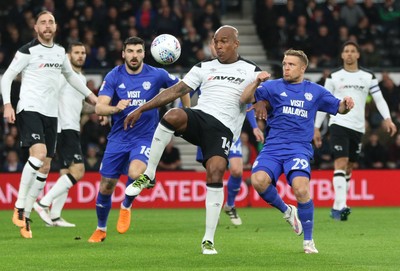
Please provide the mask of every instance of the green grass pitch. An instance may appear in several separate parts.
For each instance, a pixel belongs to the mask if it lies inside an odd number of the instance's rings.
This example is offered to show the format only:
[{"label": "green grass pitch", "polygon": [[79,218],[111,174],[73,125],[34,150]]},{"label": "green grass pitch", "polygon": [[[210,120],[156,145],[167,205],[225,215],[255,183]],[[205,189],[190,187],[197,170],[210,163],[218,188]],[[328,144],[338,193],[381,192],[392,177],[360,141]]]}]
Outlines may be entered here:
[{"label": "green grass pitch", "polygon": [[131,229],[122,235],[116,231],[117,209],[112,210],[109,218],[107,239],[103,243],[93,244],[86,242],[96,227],[96,217],[95,210],[65,210],[62,217],[77,224],[77,228],[46,228],[35,212],[31,217],[34,221],[32,225],[33,239],[27,240],[20,237],[18,228],[11,223],[12,211],[0,211],[0,227],[1,231],[0,244],[0,270],[164,270],[302,270],[380,270],[400,270],[400,208],[363,208],[353,208],[348,222],[331,221],[328,208],[316,208],[314,238],[319,254],[305,255],[302,249],[302,237],[296,236],[277,210],[269,208],[240,208],[238,211],[242,218],[244,225],[237,227],[231,225],[228,217],[222,212],[216,234],[215,243],[219,255],[201,255],[200,243],[204,233],[205,209],[133,209]]}]

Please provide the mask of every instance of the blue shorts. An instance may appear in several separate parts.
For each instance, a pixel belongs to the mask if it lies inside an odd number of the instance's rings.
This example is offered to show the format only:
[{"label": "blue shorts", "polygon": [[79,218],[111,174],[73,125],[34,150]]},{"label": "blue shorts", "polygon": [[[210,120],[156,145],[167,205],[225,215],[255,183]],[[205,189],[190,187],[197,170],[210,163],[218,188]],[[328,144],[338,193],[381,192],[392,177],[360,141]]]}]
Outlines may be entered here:
[{"label": "blue shorts", "polygon": [[290,151],[277,148],[276,149],[270,148],[267,146],[261,151],[253,165],[252,173],[259,171],[263,171],[267,173],[270,177],[275,186],[279,178],[282,173],[284,173],[287,179],[288,184],[292,186],[292,181],[294,177],[299,176],[304,176],[310,178],[311,175],[310,158],[308,150],[303,150],[296,148]]},{"label": "blue shorts", "polygon": [[103,177],[117,179],[122,175],[127,175],[129,167],[130,162],[134,160],[139,160],[143,162],[147,165],[148,162],[151,143],[151,138],[147,139],[141,139],[135,140],[129,143],[122,143],[114,141],[108,141],[106,148],[100,168],[100,172]]}]

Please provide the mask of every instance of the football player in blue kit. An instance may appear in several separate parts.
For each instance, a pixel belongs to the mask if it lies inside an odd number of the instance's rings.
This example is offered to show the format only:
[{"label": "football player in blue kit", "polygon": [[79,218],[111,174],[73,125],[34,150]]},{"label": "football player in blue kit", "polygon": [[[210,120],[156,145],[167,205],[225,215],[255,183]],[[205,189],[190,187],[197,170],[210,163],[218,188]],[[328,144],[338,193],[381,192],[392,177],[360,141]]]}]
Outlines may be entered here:
[{"label": "football player in blue kit", "polygon": [[[96,114],[101,115],[112,115],[112,127],[108,137],[108,141],[100,169],[101,179],[99,190],[96,201],[96,210],[98,221],[97,228],[88,241],[93,243],[102,242],[106,238],[107,220],[112,204],[111,198],[120,175],[129,175],[127,186],[134,181],[146,169],[152,138],[159,121],[159,113],[157,109],[150,110],[143,114],[136,124],[135,129],[124,130],[124,119],[131,112],[157,95],[161,89],[169,87],[179,82],[178,78],[170,74],[164,69],[153,67],[144,63],[145,51],[144,40],[138,37],[130,37],[125,40],[122,53],[124,64],[117,66],[106,75],[99,92],[98,104],[96,106]],[[117,225],[117,231],[122,234],[129,229],[131,218],[131,206],[135,196],[126,196],[121,204],[120,213]],[[190,106],[190,97],[186,94],[182,100],[184,106]]]},{"label": "football player in blue kit", "polygon": [[[312,142],[314,130],[314,122],[317,111],[323,111],[334,115],[338,113],[345,114],[353,108],[354,104],[353,99],[347,96],[340,100],[335,97],[327,90],[319,85],[304,79],[304,74],[308,64],[308,59],[303,51],[290,49],[285,52],[282,63],[283,73],[283,78],[274,80],[266,81],[268,74],[260,73],[257,79],[246,88],[241,97],[241,102],[249,103],[255,99],[257,103],[255,106],[257,118],[266,118],[266,141],[252,168],[251,182],[254,187],[264,201],[281,211],[298,236],[304,232],[303,248],[305,253],[318,253],[313,240],[314,206],[310,193],[309,185],[311,172],[310,164],[313,154]],[[276,186],[278,179],[283,172],[286,177],[288,183],[292,188],[297,201],[297,208],[292,205],[288,205],[282,200],[277,191]]]}]

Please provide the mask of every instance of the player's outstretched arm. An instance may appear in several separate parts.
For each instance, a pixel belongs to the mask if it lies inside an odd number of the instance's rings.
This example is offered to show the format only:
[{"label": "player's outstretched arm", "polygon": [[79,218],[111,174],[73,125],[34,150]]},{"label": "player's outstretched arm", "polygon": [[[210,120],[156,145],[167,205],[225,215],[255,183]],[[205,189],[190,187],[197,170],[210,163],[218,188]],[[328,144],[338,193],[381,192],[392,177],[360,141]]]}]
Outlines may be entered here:
[{"label": "player's outstretched arm", "polygon": [[266,120],[267,118],[267,112],[270,108],[270,105],[268,101],[264,100],[261,100],[255,103],[249,108],[246,110],[250,110],[254,109],[255,115],[257,119],[261,119]]},{"label": "player's outstretched arm", "polygon": [[352,98],[348,96],[344,97],[342,101],[341,101],[339,106],[338,113],[343,114],[347,114],[354,106],[354,102]]},{"label": "player's outstretched arm", "polygon": [[100,116],[105,116],[112,115],[118,113],[122,111],[127,107],[128,107],[131,100],[132,99],[123,99],[119,101],[117,105],[114,106],[110,105],[111,99],[111,97],[105,95],[101,95],[98,97],[98,101],[95,108],[95,113]]},{"label": "player's outstretched arm", "polygon": [[314,134],[313,138],[314,144],[317,148],[320,148],[322,145],[322,139],[320,131],[320,129],[316,127],[314,129]]},{"label": "player's outstretched arm", "polygon": [[246,87],[242,94],[240,98],[240,102],[243,103],[251,103],[255,101],[254,96],[254,94],[257,88],[260,84],[261,83],[269,79],[271,75],[267,72],[265,71],[261,71],[257,76],[256,80],[254,81]]},{"label": "player's outstretched arm", "polygon": [[132,128],[143,112],[165,105],[186,94],[193,90],[182,81],[181,81],[176,84],[168,88],[161,92],[152,99],[133,111],[128,115],[124,121],[124,129],[128,129],[128,126]]}]

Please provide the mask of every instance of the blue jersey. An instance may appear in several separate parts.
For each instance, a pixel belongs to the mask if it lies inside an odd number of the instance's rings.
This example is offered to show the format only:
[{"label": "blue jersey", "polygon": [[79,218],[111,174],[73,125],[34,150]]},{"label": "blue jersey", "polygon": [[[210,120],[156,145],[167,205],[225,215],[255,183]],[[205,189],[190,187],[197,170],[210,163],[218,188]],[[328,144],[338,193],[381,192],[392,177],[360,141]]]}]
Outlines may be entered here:
[{"label": "blue jersey", "polygon": [[150,100],[160,92],[160,89],[169,87],[177,83],[179,79],[169,73],[165,70],[160,68],[156,68],[143,63],[143,70],[138,74],[130,74],[126,71],[125,64],[116,67],[107,74],[103,82],[98,95],[105,95],[111,97],[111,105],[116,106],[121,99],[131,99],[130,105],[122,111],[116,114],[112,115],[112,127],[107,140],[118,141],[122,143],[131,142],[143,138],[152,138],[153,135],[159,121],[159,114],[157,108],[144,112],[136,123],[134,127],[126,130],[124,130],[123,124],[124,120],[128,114],[143,104]]},{"label": "blue jersey", "polygon": [[306,148],[312,152],[311,142],[313,137],[315,116],[317,111],[323,111],[335,115],[338,111],[340,100],[335,97],[327,90],[321,86],[312,82],[306,80],[297,84],[291,84],[281,79],[265,81],[257,89],[255,95],[257,101],[262,100],[267,100],[270,104],[270,109],[268,112],[266,127],[266,142],[264,146],[285,147],[288,143],[295,144],[304,144]]}]

